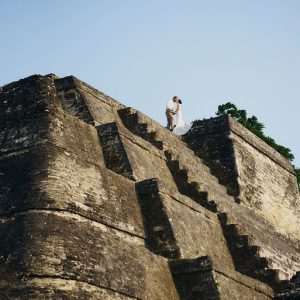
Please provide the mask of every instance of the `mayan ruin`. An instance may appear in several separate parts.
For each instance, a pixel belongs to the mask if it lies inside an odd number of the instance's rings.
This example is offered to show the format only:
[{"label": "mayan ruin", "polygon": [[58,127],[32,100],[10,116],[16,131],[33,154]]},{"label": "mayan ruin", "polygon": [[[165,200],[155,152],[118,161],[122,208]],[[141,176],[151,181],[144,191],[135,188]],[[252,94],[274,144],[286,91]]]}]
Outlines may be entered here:
[{"label": "mayan ruin", "polygon": [[84,82],[72,76],[60,78],[53,74],[32,76],[4,85],[0,90],[0,265],[0,299],[59,299],[218,300],[300,300],[300,198],[294,169],[290,162],[228,115],[205,120],[182,136],[177,136],[135,108],[127,107]]}]

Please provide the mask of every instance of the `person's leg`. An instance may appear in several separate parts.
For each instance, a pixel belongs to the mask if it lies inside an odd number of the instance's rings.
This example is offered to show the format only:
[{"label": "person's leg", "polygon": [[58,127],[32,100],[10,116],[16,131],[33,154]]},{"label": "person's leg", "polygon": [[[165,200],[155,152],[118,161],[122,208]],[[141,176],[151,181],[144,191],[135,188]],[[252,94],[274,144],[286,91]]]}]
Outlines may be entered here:
[{"label": "person's leg", "polygon": [[171,114],[171,130],[173,130],[174,129],[176,125],[175,126],[174,116],[175,115]]},{"label": "person's leg", "polygon": [[170,111],[166,111],[167,122],[167,126],[166,128],[170,130],[172,129],[173,121],[173,116],[171,112]]},{"label": "person's leg", "polygon": [[169,114],[169,129],[172,131],[174,127],[175,123],[174,125],[174,117],[172,113],[170,111]]}]

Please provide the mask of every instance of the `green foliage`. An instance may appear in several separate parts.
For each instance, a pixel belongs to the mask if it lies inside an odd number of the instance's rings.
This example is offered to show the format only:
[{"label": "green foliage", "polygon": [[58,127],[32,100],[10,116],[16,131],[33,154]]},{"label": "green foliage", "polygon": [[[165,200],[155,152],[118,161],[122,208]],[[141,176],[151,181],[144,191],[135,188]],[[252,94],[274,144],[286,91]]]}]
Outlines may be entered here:
[{"label": "green foliage", "polygon": [[290,149],[281,145],[277,144],[274,139],[270,137],[265,135],[263,131],[264,127],[263,123],[259,122],[256,116],[247,117],[247,112],[244,110],[240,110],[232,103],[228,102],[218,106],[218,110],[216,113],[217,116],[227,114],[231,116],[251,131],[273,148],[290,161],[294,160],[294,155],[292,154]]},{"label": "green foliage", "polygon": [[192,121],[192,125],[195,126],[199,125],[205,120],[207,119],[201,119],[203,120],[199,119],[194,119],[196,120]]}]

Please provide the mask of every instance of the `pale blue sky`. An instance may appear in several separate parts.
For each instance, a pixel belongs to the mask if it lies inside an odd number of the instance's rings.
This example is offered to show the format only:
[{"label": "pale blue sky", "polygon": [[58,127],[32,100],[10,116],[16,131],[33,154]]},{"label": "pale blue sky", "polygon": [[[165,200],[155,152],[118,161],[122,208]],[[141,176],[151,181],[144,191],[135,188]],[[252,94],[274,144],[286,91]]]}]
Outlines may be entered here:
[{"label": "pale blue sky", "polygon": [[165,123],[164,109],[166,101],[174,95],[181,96],[184,106],[184,116],[187,123],[197,118],[207,118],[214,115],[218,105],[230,101],[258,117],[266,126],[265,132],[274,138],[279,143],[290,148],[296,157],[294,163],[300,167],[300,144],[298,119],[300,111],[300,0],[188,0],[184,1],[168,0],[91,0],[87,1],[71,0],[0,0],[0,85],[37,73],[44,74],[52,72],[62,77],[72,74],[129,106],[135,107],[163,124]]}]

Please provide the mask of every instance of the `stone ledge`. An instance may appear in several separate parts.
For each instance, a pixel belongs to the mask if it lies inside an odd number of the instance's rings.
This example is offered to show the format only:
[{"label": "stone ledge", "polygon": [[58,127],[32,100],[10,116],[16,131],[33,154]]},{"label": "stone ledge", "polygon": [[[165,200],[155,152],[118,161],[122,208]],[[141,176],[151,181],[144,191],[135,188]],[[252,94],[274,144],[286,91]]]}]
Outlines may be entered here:
[{"label": "stone ledge", "polygon": [[224,115],[214,118],[207,119],[202,121],[200,125],[193,127],[190,134],[196,134],[196,136],[200,136],[217,134],[222,133],[229,133],[231,132],[237,135],[256,149],[265,155],[285,169],[295,175],[295,170],[289,161],[258,137],[249,130],[235,120],[235,119],[228,115]]},{"label": "stone ledge", "polygon": [[229,120],[230,130],[234,133],[238,135],[252,146],[275,162],[288,171],[295,175],[295,171],[293,167],[290,162],[274,149],[263,141],[250,131],[235,120],[229,116]]},{"label": "stone ledge", "polygon": [[89,299],[95,300],[100,299],[118,300],[135,299],[141,299],[124,294],[114,290],[103,287],[99,287],[91,284],[75,280],[52,277],[36,277],[32,276],[28,277],[24,276],[22,279],[15,282],[11,282],[7,283],[1,280],[0,295],[1,299],[14,299],[18,300],[27,299]]}]

